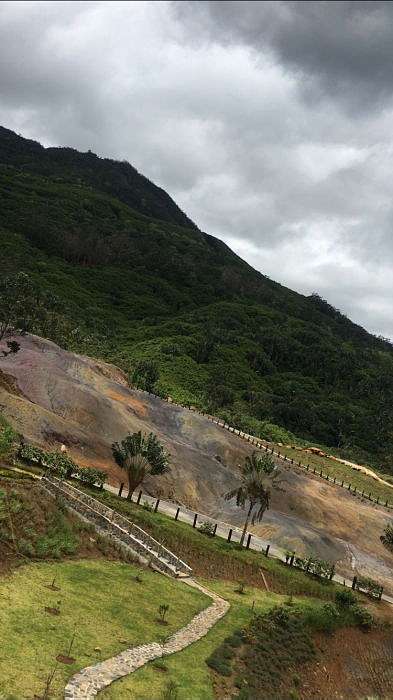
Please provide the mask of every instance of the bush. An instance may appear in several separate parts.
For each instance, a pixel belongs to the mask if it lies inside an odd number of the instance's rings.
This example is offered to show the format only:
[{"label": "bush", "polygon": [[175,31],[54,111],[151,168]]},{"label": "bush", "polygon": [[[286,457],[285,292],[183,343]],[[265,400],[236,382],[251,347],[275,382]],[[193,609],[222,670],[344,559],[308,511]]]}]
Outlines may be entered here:
[{"label": "bush", "polygon": [[230,676],[232,672],[232,660],[235,654],[235,648],[239,647],[244,641],[243,631],[237,629],[232,635],[226,638],[220,646],[216,648],[206,661],[207,665],[218,673],[223,676]]},{"label": "bush", "polygon": [[74,474],[78,474],[79,470],[78,465],[66,454],[59,451],[53,451],[55,452],[44,453],[42,464],[47,467],[52,471],[54,471],[60,479],[71,478]]},{"label": "bush", "polygon": [[381,595],[382,591],[382,586],[376,581],[370,578],[358,576],[356,582],[356,589],[365,593],[370,597],[379,599]]},{"label": "bush", "polygon": [[330,561],[328,561],[312,557],[304,558],[296,556],[294,560],[294,565],[299,568],[319,578],[330,580],[334,568]]},{"label": "bush", "polygon": [[356,622],[362,629],[367,630],[371,629],[374,620],[372,614],[368,612],[365,608],[357,604],[352,607],[352,611]]},{"label": "bush", "polygon": [[15,441],[17,436],[15,432],[2,416],[0,414],[0,455],[8,455],[13,449]]},{"label": "bush", "polygon": [[99,486],[99,487],[103,486],[107,479],[107,474],[101,470],[91,468],[87,467],[79,467],[77,471],[77,475],[81,481],[83,483],[91,487],[95,485]]},{"label": "bush", "polygon": [[326,632],[331,632],[335,626],[337,621],[340,616],[340,614],[336,606],[332,603],[325,603],[322,607],[322,615],[325,621],[323,628]]},{"label": "bush", "polygon": [[215,527],[212,522],[208,521],[204,521],[199,527],[198,529],[201,533],[206,535],[210,537],[214,537],[214,529]]},{"label": "bush", "polygon": [[343,588],[342,590],[337,590],[335,596],[335,601],[337,605],[341,608],[348,608],[356,604],[356,598],[352,590],[347,589]]},{"label": "bush", "polygon": [[31,445],[22,443],[19,447],[18,452],[18,457],[22,460],[28,463],[34,463],[43,466],[45,457],[48,454],[45,451],[38,447]]}]

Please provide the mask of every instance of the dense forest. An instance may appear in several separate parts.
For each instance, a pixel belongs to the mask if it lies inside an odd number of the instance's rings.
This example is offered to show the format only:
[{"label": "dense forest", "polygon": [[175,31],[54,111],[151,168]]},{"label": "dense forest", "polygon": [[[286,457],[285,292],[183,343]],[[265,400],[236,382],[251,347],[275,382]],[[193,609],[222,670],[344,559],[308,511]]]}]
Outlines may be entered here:
[{"label": "dense forest", "polygon": [[120,365],[134,377],[137,368],[154,364],[156,391],[207,409],[265,437],[285,441],[298,438],[329,446],[393,472],[393,349],[388,341],[371,336],[316,294],[306,298],[276,283],[251,268],[220,241],[198,229],[168,195],[129,165],[67,148],[46,148],[0,127],[0,276],[13,276],[19,271],[27,272],[43,291],[55,294],[59,301],[57,312],[34,330],[76,351],[103,357]]}]

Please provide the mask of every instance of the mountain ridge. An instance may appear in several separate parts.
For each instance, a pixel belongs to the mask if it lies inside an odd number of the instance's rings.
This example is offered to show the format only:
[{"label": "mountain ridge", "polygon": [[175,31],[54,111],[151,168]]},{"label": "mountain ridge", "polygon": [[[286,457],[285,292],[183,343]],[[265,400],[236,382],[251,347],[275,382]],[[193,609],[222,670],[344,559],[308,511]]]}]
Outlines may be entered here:
[{"label": "mountain ridge", "polygon": [[346,456],[381,464],[390,471],[393,448],[393,349],[390,343],[374,336],[344,316],[316,294],[306,297],[282,286],[252,268],[221,241],[199,230],[164,192],[129,165],[69,149],[46,149],[0,126],[0,264],[4,273],[27,272],[41,285],[61,298],[67,307],[63,327],[34,329],[68,348],[114,361],[129,372],[139,360],[154,360],[161,372],[157,388],[179,400],[214,410],[246,430],[279,440],[291,439],[291,434],[342,450]]}]

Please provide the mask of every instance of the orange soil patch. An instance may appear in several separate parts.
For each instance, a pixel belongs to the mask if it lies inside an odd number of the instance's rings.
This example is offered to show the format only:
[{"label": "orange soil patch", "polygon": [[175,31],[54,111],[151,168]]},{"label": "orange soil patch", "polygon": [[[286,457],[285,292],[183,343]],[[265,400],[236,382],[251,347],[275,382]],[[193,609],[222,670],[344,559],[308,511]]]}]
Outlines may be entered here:
[{"label": "orange soil patch", "polygon": [[124,404],[133,410],[137,416],[142,418],[147,416],[147,409],[145,405],[137,398],[132,396],[126,396],[120,392],[116,392],[115,390],[107,390],[105,393],[107,397],[111,399],[119,402]]}]

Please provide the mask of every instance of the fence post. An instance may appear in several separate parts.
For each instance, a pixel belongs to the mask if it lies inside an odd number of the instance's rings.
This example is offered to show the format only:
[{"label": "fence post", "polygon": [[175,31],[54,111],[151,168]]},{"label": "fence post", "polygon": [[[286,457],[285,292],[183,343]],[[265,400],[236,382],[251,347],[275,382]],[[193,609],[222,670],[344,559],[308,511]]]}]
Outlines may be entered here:
[{"label": "fence post", "polygon": [[231,540],[233,530],[231,529],[229,529],[227,540],[228,544]]},{"label": "fence post", "polygon": [[316,474],[316,468],[314,465],[313,473]]},{"label": "fence post", "polygon": [[369,500],[371,500],[371,491],[369,494]]},{"label": "fence post", "polygon": [[334,575],[335,570],[335,566],[333,565],[330,572],[329,579],[331,581]]},{"label": "fence post", "polygon": [[178,507],[175,515],[175,518],[174,518],[176,522],[178,519],[179,514],[180,510],[180,507]]},{"label": "fence post", "polygon": [[251,538],[252,536],[250,532],[248,535],[246,546],[247,550],[248,548],[249,550]]},{"label": "fence post", "polygon": [[354,490],[354,494],[356,494],[357,487],[355,486]]},{"label": "fence post", "polygon": [[385,507],[388,507],[388,500],[386,500]]},{"label": "fence post", "polygon": [[295,555],[295,553],[293,553],[290,559],[289,564],[291,566],[293,566]]},{"label": "fence post", "polygon": [[351,489],[351,483],[349,483],[348,488],[349,492]]},{"label": "fence post", "polygon": [[355,590],[356,588],[357,578],[356,574],[353,578],[352,585],[352,590]]},{"label": "fence post", "polygon": [[320,477],[322,477],[323,476],[322,469],[320,471]]},{"label": "fence post", "polygon": [[193,521],[193,528],[197,527],[196,526],[198,514],[196,513],[195,513]]},{"label": "fence post", "polygon": [[213,536],[217,535],[216,534],[217,528],[217,522],[214,526],[213,532]]},{"label": "fence post", "polygon": [[379,503],[379,498],[380,498],[378,495],[376,502],[378,505]]},{"label": "fence post", "polygon": [[124,485],[123,481],[120,485],[119,492],[118,491],[118,496],[121,497],[122,495],[123,490],[124,486]]},{"label": "fence post", "polygon": [[140,490],[140,491],[136,502],[139,506],[140,502],[142,495],[142,490]]},{"label": "fence post", "polygon": [[342,479],[341,486],[342,488],[344,486],[344,482]]},{"label": "fence post", "polygon": [[292,457],[291,459],[291,463],[293,466],[294,461]]},{"label": "fence post", "polygon": [[310,465],[308,464],[307,463],[306,470],[309,471],[309,469]]},{"label": "fence post", "polygon": [[335,485],[336,481],[336,477],[335,476],[333,482]]},{"label": "fence post", "polygon": [[160,499],[158,498],[155,505],[154,512],[157,512],[159,503],[160,503]]},{"label": "fence post", "polygon": [[268,557],[270,546],[270,544],[267,544],[265,552],[265,556]]},{"label": "fence post", "polygon": [[378,600],[381,600],[382,598],[383,590],[383,586],[380,587],[379,597],[378,595]]}]

